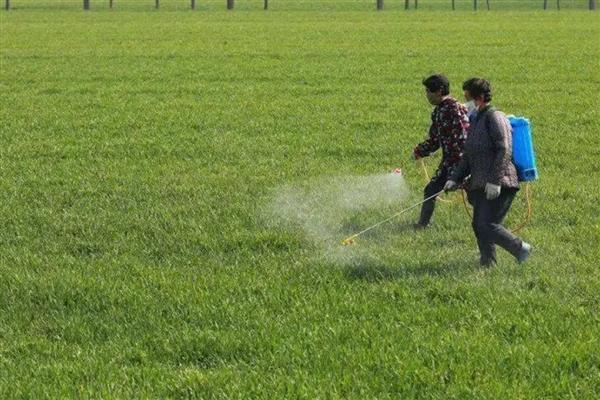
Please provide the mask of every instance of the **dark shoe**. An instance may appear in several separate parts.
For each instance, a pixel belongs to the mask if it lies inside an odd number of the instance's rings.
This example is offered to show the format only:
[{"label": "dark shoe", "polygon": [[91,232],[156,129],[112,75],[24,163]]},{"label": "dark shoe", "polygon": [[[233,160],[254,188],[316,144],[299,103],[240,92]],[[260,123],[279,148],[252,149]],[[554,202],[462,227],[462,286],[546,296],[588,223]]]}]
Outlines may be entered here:
[{"label": "dark shoe", "polygon": [[420,231],[428,228],[428,225],[423,225],[419,223],[414,223],[413,226],[413,230],[416,231]]},{"label": "dark shoe", "polygon": [[492,268],[496,266],[496,261],[494,260],[486,260],[480,259],[480,267],[485,268]]},{"label": "dark shoe", "polygon": [[518,255],[517,256],[517,260],[519,264],[523,263],[528,259],[531,254],[533,249],[531,245],[525,242],[522,242],[522,245]]}]

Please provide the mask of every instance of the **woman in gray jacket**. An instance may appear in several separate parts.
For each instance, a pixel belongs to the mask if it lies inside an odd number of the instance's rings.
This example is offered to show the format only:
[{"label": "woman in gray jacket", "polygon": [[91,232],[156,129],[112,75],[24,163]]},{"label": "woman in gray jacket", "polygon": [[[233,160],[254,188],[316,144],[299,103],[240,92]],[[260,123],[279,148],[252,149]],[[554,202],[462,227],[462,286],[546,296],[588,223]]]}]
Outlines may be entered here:
[{"label": "woman in gray jacket", "polygon": [[473,100],[478,110],[468,133],[463,158],[443,188],[447,191],[456,190],[461,182],[470,175],[465,184],[469,201],[473,207],[473,215],[472,226],[476,236],[480,253],[480,264],[485,267],[496,264],[495,244],[509,251],[521,264],[531,255],[532,247],[500,224],[508,212],[519,187],[516,170],[512,160],[512,135],[510,125],[505,115],[490,105],[492,96],[490,83],[484,79],[472,78],[465,82],[464,87],[466,100]]}]

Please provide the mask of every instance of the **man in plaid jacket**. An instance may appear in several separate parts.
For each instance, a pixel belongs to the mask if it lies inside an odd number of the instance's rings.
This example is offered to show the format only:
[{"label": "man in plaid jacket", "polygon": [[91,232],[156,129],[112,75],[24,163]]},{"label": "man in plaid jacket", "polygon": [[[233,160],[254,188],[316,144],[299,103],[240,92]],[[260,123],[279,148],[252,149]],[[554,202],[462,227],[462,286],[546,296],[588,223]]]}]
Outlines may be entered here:
[{"label": "man in plaid jacket", "polygon": [[[441,191],[452,173],[462,158],[464,146],[469,126],[468,109],[448,94],[450,87],[448,79],[443,75],[431,75],[423,81],[428,101],[435,106],[431,116],[431,124],[427,139],[415,147],[412,154],[415,160],[429,155],[440,148],[442,149],[442,159],[438,168],[424,190],[424,198],[428,198]],[[423,203],[419,220],[414,226],[416,230],[427,227],[433,214],[435,206],[435,198]]]}]

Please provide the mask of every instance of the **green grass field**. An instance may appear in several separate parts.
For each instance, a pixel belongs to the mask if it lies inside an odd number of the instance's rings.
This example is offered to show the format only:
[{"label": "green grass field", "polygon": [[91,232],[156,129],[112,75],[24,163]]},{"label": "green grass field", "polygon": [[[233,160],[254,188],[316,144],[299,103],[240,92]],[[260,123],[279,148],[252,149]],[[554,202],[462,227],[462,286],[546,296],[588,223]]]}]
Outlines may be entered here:
[{"label": "green grass field", "polygon": [[[600,397],[600,190],[599,91],[600,14],[586,11],[450,12],[431,10],[374,12],[372,3],[341,3],[339,12],[330,9],[262,12],[260,3],[239,3],[241,10],[226,13],[215,1],[208,12],[140,9],[83,12],[78,9],[28,7],[14,0],[15,11],[0,12],[0,398],[390,399],[594,399]],[[415,234],[405,228],[418,215],[416,210],[361,239],[346,258],[329,257],[339,244],[315,242],[300,225],[281,226],[265,213],[282,187],[319,187],[344,176],[370,176],[402,167],[411,193],[395,207],[344,216],[356,228],[366,226],[419,199],[423,184],[422,172],[410,159],[411,149],[426,133],[430,111],[420,81],[431,72],[445,72],[453,83],[453,94],[461,99],[460,82],[476,74],[491,79],[498,108],[532,119],[541,180],[533,184],[533,219],[521,234],[536,247],[533,257],[521,267],[501,250],[498,268],[479,270],[476,244],[462,204],[440,204],[433,229]],[[522,219],[525,206],[522,191],[506,224],[515,227]],[[315,213],[337,213],[323,205]],[[426,164],[432,171],[438,158]]]}]

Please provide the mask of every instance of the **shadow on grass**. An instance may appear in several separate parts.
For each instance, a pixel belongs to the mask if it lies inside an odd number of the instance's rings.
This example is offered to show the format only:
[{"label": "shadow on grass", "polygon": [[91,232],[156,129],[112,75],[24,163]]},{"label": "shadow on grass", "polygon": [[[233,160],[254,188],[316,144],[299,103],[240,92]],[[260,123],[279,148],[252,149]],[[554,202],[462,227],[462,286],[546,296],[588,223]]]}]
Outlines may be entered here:
[{"label": "shadow on grass", "polygon": [[392,266],[368,260],[358,262],[354,265],[345,268],[345,275],[350,280],[360,280],[370,282],[375,282],[395,280],[410,277],[435,276],[446,276],[460,273],[472,269],[473,265],[466,260],[461,259],[459,260],[449,260],[441,263],[433,261],[431,262],[421,262],[413,264],[405,264],[401,266]]}]

